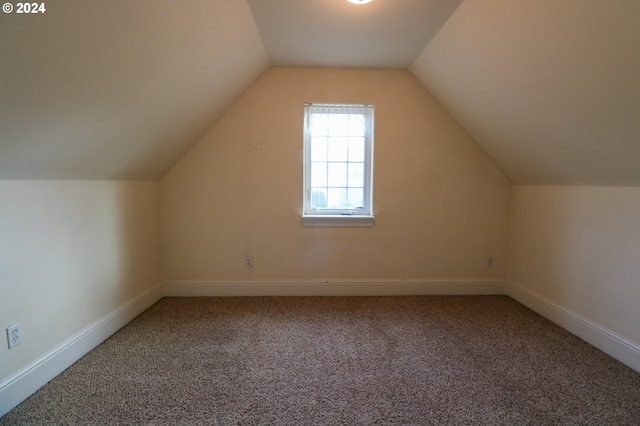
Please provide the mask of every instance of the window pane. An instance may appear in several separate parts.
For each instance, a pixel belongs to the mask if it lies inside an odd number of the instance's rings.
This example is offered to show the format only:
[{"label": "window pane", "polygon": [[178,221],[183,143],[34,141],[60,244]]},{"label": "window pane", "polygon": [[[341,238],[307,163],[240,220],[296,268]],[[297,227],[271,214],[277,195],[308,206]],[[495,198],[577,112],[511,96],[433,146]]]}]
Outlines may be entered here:
[{"label": "window pane", "polygon": [[365,114],[350,114],[349,119],[349,136],[365,136]]},{"label": "window pane", "polygon": [[327,133],[331,136],[347,136],[349,131],[349,114],[330,114],[329,133]]},{"label": "window pane", "polygon": [[349,138],[348,143],[348,161],[353,162],[365,162],[365,142],[364,137],[358,137],[356,138]]},{"label": "window pane", "polygon": [[348,202],[349,208],[354,209],[363,208],[364,204],[364,188],[348,188]]},{"label": "window pane", "polygon": [[323,114],[315,113],[311,115],[311,131],[312,135],[327,135],[328,133],[329,125],[328,114]]},{"label": "window pane", "polygon": [[327,208],[327,188],[312,188],[311,194],[311,198],[310,203],[312,208]]},{"label": "window pane", "polygon": [[347,199],[347,192],[346,188],[328,188],[328,208],[337,209],[343,209],[348,208],[346,203]]},{"label": "window pane", "polygon": [[328,161],[347,161],[348,157],[348,139],[344,137],[332,137],[328,139]]},{"label": "window pane", "polygon": [[355,214],[370,214],[371,210],[369,194],[371,190],[370,186],[370,170],[368,162],[372,160],[372,130],[373,107],[365,105],[314,104],[305,104],[305,122],[308,126],[304,133],[304,146],[306,150],[303,157],[306,183],[304,210],[308,215],[317,214],[338,215],[346,210],[351,210]]},{"label": "window pane", "polygon": [[327,187],[327,163],[312,163],[311,176],[311,187]]},{"label": "window pane", "polygon": [[364,187],[364,163],[348,163],[348,185],[351,189],[351,187],[360,187],[360,188]]},{"label": "window pane", "polygon": [[311,161],[314,162],[323,161],[327,161],[327,138],[319,136],[313,136],[311,140]]},{"label": "window pane", "polygon": [[328,163],[328,187],[347,187],[347,163]]}]

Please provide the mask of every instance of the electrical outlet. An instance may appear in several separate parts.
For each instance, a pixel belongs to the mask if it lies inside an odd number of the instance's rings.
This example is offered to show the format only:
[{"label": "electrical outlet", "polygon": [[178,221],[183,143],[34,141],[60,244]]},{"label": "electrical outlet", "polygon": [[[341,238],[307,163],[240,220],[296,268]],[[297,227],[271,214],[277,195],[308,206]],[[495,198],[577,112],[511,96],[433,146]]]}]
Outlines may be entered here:
[{"label": "electrical outlet", "polygon": [[493,268],[494,266],[494,260],[493,256],[488,256],[486,259],[485,266],[488,268]]},{"label": "electrical outlet", "polygon": [[245,268],[253,268],[253,257],[251,256],[246,256],[245,259]]},{"label": "electrical outlet", "polygon": [[6,330],[8,342],[8,348],[10,349],[22,342],[21,324],[19,323],[14,325],[7,328]]}]

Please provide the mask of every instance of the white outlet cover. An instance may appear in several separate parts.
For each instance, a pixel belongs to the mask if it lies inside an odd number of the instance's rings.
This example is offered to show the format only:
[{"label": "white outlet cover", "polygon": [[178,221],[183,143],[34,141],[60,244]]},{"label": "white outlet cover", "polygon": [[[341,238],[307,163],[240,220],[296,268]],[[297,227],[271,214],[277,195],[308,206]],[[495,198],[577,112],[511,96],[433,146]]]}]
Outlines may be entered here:
[{"label": "white outlet cover", "polygon": [[8,345],[9,350],[22,342],[21,325],[22,324],[18,323],[12,326],[11,326],[6,329]]}]

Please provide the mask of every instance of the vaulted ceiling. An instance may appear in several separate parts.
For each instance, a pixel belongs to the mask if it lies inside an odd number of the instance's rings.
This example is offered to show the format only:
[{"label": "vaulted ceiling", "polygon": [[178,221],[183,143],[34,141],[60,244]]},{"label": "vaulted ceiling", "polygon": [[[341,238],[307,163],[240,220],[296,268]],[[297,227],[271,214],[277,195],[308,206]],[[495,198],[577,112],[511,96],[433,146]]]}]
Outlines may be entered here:
[{"label": "vaulted ceiling", "polygon": [[640,1],[631,0],[375,0],[365,5],[353,5],[344,0],[117,0],[105,2],[58,0],[46,3],[45,14],[1,14],[0,25],[0,179],[159,179],[269,66],[355,67],[408,69],[421,81],[515,184],[640,185]]}]

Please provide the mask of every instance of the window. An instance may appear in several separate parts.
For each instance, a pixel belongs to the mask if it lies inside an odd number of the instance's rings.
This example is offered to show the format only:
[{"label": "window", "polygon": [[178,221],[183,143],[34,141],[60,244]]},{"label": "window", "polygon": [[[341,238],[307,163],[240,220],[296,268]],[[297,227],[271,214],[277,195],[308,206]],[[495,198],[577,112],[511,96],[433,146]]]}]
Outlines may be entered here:
[{"label": "window", "polygon": [[373,105],[304,104],[304,196],[303,225],[308,226],[373,226],[372,201],[373,137]]}]

